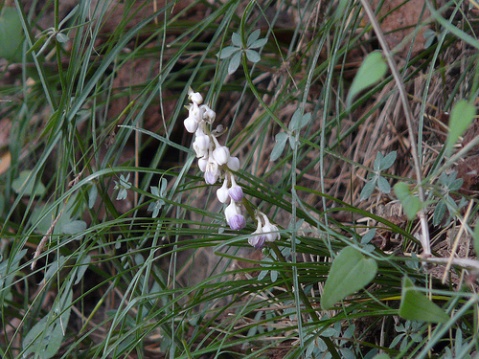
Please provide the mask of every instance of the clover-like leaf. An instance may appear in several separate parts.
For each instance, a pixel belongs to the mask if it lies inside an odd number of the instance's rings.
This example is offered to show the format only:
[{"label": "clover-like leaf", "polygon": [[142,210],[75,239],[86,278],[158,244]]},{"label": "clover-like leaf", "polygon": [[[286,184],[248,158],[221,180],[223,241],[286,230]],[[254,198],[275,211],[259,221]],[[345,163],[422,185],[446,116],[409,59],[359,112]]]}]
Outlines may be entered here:
[{"label": "clover-like leaf", "polygon": [[236,52],[231,58],[228,67],[228,74],[233,74],[238,68],[240,66],[242,53],[239,51],[240,52]]},{"label": "clover-like leaf", "polygon": [[375,177],[366,183],[361,191],[360,196],[360,201],[362,201],[370,198],[376,186],[376,184],[377,178]]},{"label": "clover-like leaf", "polygon": [[270,161],[274,161],[278,159],[280,157],[284,150],[287,139],[288,140],[289,136],[288,134],[284,132],[279,132],[281,133],[276,134],[275,139],[276,142],[271,153],[270,157]]},{"label": "clover-like leaf", "polygon": [[233,33],[232,36],[232,41],[233,45],[237,47],[237,48],[241,48],[243,47],[241,38],[240,34],[236,33]]},{"label": "clover-like leaf", "polygon": [[261,38],[263,39],[259,39],[254,42],[249,46],[247,47],[250,49],[254,49],[263,47],[267,42],[269,40],[266,38]]},{"label": "clover-like leaf", "polygon": [[380,176],[378,176],[377,179],[377,185],[379,189],[381,192],[386,194],[390,193],[391,189],[389,182],[384,177]]},{"label": "clover-like leaf", "polygon": [[260,29],[256,29],[258,30],[253,31],[249,36],[247,40],[247,48],[250,48],[253,43],[259,38],[260,34]]},{"label": "clover-like leaf", "polygon": [[394,191],[401,203],[404,211],[409,220],[413,219],[417,213],[422,207],[420,200],[414,195],[410,192],[409,187],[406,183],[402,182],[398,182],[394,187]]},{"label": "clover-like leaf", "polygon": [[248,59],[250,61],[254,63],[260,62],[261,58],[258,52],[254,51],[255,50],[246,49],[245,52]]},{"label": "clover-like leaf", "polygon": [[231,57],[232,55],[241,50],[237,47],[233,46],[226,46],[219,52],[217,56],[221,59],[225,59]]}]

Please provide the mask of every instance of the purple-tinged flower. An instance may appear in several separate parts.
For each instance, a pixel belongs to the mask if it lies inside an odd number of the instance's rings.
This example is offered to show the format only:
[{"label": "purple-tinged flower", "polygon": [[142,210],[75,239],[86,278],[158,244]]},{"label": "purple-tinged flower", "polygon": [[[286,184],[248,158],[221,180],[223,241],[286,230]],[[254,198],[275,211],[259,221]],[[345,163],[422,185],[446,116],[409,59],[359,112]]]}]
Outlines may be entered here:
[{"label": "purple-tinged flower", "polygon": [[245,218],[241,213],[239,206],[233,201],[231,201],[231,203],[226,207],[225,212],[225,217],[228,224],[232,230],[240,230],[244,228],[246,224],[246,222]]},{"label": "purple-tinged flower", "polygon": [[242,188],[237,184],[235,180],[233,175],[231,175],[231,186],[228,191],[229,196],[235,201],[238,202],[242,200],[244,196]]},{"label": "purple-tinged flower", "polygon": [[195,136],[195,140],[193,143],[193,149],[194,149],[196,153],[196,157],[200,158],[208,155],[210,144],[210,138],[207,134],[206,136],[202,131],[197,131],[197,135]]},{"label": "purple-tinged flower", "polygon": [[262,222],[258,221],[258,226],[256,231],[252,233],[248,239],[248,243],[256,249],[261,249],[264,245],[266,238],[264,234],[263,233],[261,223]]},{"label": "purple-tinged flower", "polygon": [[216,192],[218,200],[222,203],[226,203],[227,199],[228,201],[229,195],[227,186],[228,184],[227,179],[225,178],[222,186]]},{"label": "purple-tinged flower", "polygon": [[215,160],[220,166],[225,164],[227,163],[230,156],[229,149],[225,146],[217,146],[213,152],[213,154],[212,155]]},{"label": "purple-tinged flower", "polygon": [[197,105],[199,105],[203,102],[203,98],[201,94],[197,92],[194,92],[190,87],[188,91],[188,96],[189,100]]},{"label": "purple-tinged flower", "polygon": [[240,167],[240,162],[238,158],[239,157],[234,157],[230,156],[227,163],[228,168],[233,171],[238,171]]},{"label": "purple-tinged flower", "polygon": [[206,183],[211,185],[215,184],[220,176],[221,173],[218,164],[214,159],[210,158],[209,158],[206,166],[204,178]]}]

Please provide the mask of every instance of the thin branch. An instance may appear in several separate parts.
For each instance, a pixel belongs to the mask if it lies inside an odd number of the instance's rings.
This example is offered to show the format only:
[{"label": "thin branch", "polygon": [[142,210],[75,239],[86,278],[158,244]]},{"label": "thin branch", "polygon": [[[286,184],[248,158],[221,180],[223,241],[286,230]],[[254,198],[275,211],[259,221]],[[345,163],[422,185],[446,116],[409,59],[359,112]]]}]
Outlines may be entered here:
[{"label": "thin branch", "polygon": [[[415,137],[413,123],[413,116],[409,104],[408,99],[401,76],[392,55],[380,26],[370,5],[368,0],[361,0],[361,3],[367,15],[376,34],[385,56],[398,89],[399,94],[406,119],[409,135],[411,139],[411,154],[413,158],[418,190],[418,195],[421,203],[425,203],[424,191],[422,185],[422,176],[421,165],[417,150],[417,145],[415,141]],[[429,231],[426,216],[422,207],[417,214],[420,221],[422,233],[420,240],[423,250],[423,257],[428,259],[431,255]]]}]

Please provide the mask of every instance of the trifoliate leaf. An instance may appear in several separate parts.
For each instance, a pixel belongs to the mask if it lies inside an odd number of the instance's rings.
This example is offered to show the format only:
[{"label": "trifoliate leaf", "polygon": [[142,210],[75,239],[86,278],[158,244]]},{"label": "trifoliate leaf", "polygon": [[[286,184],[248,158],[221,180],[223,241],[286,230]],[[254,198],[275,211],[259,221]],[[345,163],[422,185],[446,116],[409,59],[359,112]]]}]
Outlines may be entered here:
[{"label": "trifoliate leaf", "polygon": [[381,192],[386,194],[390,193],[391,189],[389,182],[384,177],[380,176],[378,176],[377,179],[377,185],[379,189]]}]

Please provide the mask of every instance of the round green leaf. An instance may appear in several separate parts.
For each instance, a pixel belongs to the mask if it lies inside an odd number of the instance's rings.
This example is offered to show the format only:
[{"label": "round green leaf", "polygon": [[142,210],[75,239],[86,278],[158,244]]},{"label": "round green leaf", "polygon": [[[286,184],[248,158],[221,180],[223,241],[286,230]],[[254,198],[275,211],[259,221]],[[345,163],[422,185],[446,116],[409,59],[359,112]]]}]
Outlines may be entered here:
[{"label": "round green leaf", "polygon": [[365,58],[356,75],[351,86],[348,94],[347,103],[349,108],[353,99],[357,95],[363,90],[369,87],[379,81],[386,73],[387,69],[387,65],[380,51],[374,51]]},{"label": "round green leaf", "polygon": [[332,308],[334,304],[368,285],[374,278],[377,272],[377,264],[375,260],[371,258],[367,258],[358,251],[352,247],[345,247],[334,260],[328,277],[326,281],[323,294],[321,298],[321,307],[326,310]]},{"label": "round green leaf", "polygon": [[22,54],[22,50],[21,46],[24,39],[24,35],[18,11],[13,7],[4,7],[0,15],[0,57],[12,62],[17,62],[21,61]]}]

